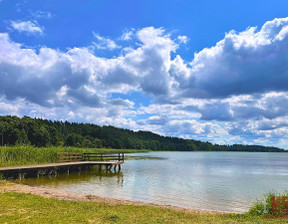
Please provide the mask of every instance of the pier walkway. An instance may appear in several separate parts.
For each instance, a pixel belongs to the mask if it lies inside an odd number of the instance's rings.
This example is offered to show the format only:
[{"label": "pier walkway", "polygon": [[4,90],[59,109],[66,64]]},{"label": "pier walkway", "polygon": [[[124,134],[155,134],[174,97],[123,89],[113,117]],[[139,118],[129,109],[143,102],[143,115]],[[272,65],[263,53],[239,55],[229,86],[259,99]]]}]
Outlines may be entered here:
[{"label": "pier walkway", "polygon": [[41,164],[33,165],[28,165],[9,167],[0,167],[0,173],[4,174],[4,176],[11,174],[18,174],[19,178],[23,177],[25,173],[36,173],[37,176],[42,175],[49,175],[54,174],[56,175],[58,171],[64,171],[68,172],[77,170],[81,171],[81,169],[89,169],[93,166],[99,166],[99,170],[101,171],[104,165],[106,171],[110,171],[114,165],[114,172],[118,168],[119,172],[121,170],[121,166],[124,162],[124,153],[58,153],[57,155],[58,159],[58,163]]}]

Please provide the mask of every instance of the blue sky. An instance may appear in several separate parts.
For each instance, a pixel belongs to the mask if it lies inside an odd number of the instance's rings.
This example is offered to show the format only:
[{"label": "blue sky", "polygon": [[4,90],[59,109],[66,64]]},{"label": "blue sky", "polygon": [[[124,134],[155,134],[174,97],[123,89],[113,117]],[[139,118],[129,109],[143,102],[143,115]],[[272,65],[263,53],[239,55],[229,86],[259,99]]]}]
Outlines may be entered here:
[{"label": "blue sky", "polygon": [[0,8],[0,114],[4,115],[8,114],[93,123],[101,125],[110,125],[137,130],[148,130],[165,135],[196,139],[222,144],[231,144],[236,143],[272,145],[287,148],[288,122],[288,25],[287,10],[288,2],[283,0],[265,1],[161,1],[75,1],[33,0],[29,1],[1,0]]}]

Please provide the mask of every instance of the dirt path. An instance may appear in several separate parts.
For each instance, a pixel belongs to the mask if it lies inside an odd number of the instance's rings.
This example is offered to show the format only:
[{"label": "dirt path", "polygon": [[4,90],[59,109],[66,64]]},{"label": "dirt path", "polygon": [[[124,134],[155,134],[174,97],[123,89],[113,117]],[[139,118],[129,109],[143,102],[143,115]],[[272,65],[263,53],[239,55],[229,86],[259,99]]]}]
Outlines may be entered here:
[{"label": "dirt path", "polygon": [[205,210],[201,210],[174,206],[154,204],[155,203],[149,203],[136,201],[122,200],[99,196],[87,194],[81,194],[71,193],[59,190],[48,188],[40,187],[36,187],[20,184],[18,184],[6,181],[0,181],[0,193],[8,192],[27,193],[42,196],[48,198],[55,198],[60,200],[83,201],[92,201],[104,203],[111,205],[134,205],[151,206],[161,208],[167,208],[172,209],[178,211],[193,213],[197,213],[202,214],[200,213],[213,214],[227,214],[228,212],[213,211]]}]

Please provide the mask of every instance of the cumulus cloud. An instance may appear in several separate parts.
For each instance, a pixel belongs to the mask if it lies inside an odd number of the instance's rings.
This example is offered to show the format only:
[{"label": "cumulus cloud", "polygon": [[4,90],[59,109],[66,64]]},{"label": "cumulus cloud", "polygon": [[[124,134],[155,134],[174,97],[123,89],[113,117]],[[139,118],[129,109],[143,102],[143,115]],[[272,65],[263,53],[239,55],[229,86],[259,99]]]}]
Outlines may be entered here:
[{"label": "cumulus cloud", "polygon": [[116,106],[128,107],[132,108],[134,106],[134,102],[131,101],[126,99],[116,98],[118,99],[113,99],[109,101],[110,104]]},{"label": "cumulus cloud", "polygon": [[285,128],[288,127],[288,122],[286,118],[284,119],[277,118],[275,119],[270,120],[268,119],[264,119],[258,122],[257,123],[257,129],[262,131],[265,130],[263,131],[269,130],[273,130],[285,127]]},{"label": "cumulus cloud", "polygon": [[198,53],[195,53],[193,61],[190,64],[191,68],[188,79],[179,84],[181,92],[181,96],[185,97],[204,98],[223,98],[235,95],[261,93],[272,91],[288,91],[288,70],[286,53],[288,44],[288,17],[281,19],[276,19],[265,23],[258,32],[255,26],[239,33],[232,31],[226,34],[224,39],[220,41],[213,47],[204,49]]},{"label": "cumulus cloud", "polygon": [[[18,107],[15,105],[7,104],[9,103],[0,102],[0,112],[1,114],[5,114],[16,115],[18,111]],[[3,100],[2,98],[1,100]]]},{"label": "cumulus cloud", "polygon": [[[36,51],[14,42],[4,33],[0,34],[0,96],[3,103],[1,113],[12,111],[21,115],[39,116],[48,118],[86,121],[101,124],[108,124],[135,129],[144,129],[167,135],[195,138],[220,143],[256,143],[268,138],[268,143],[283,145],[282,137],[288,129],[287,123],[288,113],[288,61],[287,57],[288,43],[288,17],[267,22],[259,29],[253,27],[241,32],[231,31],[213,47],[204,49],[194,55],[190,61],[184,60],[178,52],[183,43],[187,44],[188,36],[176,36],[162,28],[148,27],[137,30],[132,29],[123,33],[120,41],[129,40],[129,50],[123,50],[120,55],[109,58],[97,56],[97,51],[92,52],[89,48],[74,48],[64,51],[43,47]],[[94,49],[114,51],[122,48],[113,40],[94,33]],[[146,106],[137,107],[137,99],[132,100],[128,96],[131,91],[141,93],[140,95],[152,97],[152,103]],[[110,98],[113,93],[127,94],[124,100],[120,97]]]},{"label": "cumulus cloud", "polygon": [[209,135],[213,136],[215,139],[216,135],[215,137],[216,133],[219,137],[220,134],[224,134],[217,124],[209,123],[210,122],[202,123],[195,120],[175,120],[177,119],[170,121],[164,128],[166,133],[169,133],[169,135],[176,136],[180,136],[186,138],[191,138],[203,139],[203,137],[207,139],[212,140]]},{"label": "cumulus cloud", "polygon": [[[60,105],[67,102],[81,102],[81,104],[91,104],[94,106],[98,104],[99,100],[95,93],[88,91],[89,87],[89,81],[91,77],[91,73],[87,67],[85,67],[85,63],[81,65],[72,62],[78,59],[78,56],[75,49],[66,53],[59,52],[48,48],[41,48],[38,55],[33,49],[23,49],[21,45],[13,42],[9,38],[7,34],[0,34],[0,78],[1,86],[0,93],[9,100],[14,100],[22,98],[32,103],[34,103],[48,107]],[[62,97],[58,98],[58,93],[62,91]],[[82,50],[84,55],[88,51]],[[66,92],[62,90],[66,88]]]},{"label": "cumulus cloud", "polygon": [[107,93],[116,92],[125,93],[131,90],[143,90],[156,96],[158,94],[167,94],[169,81],[165,74],[169,65],[164,63],[169,59],[169,52],[175,48],[173,43],[168,36],[162,36],[163,29],[148,28],[138,31],[139,39],[142,43],[138,48],[118,58],[108,59],[95,56],[92,52],[85,48],[73,48],[66,52],[63,52],[49,48],[41,47],[38,54],[34,49],[25,48],[20,44],[10,40],[9,35],[4,33],[0,34],[0,78],[2,85],[0,93],[9,100],[13,100],[21,98],[46,107],[76,104],[87,105],[94,107],[100,105],[101,97],[105,98]]},{"label": "cumulus cloud", "polygon": [[248,95],[230,98],[222,100],[214,100],[202,101],[201,104],[191,104],[183,108],[184,110],[191,111],[198,111],[201,115],[200,119],[205,120],[231,121],[252,119],[253,120],[270,119],[274,119],[279,117],[283,117],[288,115],[288,94],[285,92],[272,92],[268,93],[254,96],[252,95]]},{"label": "cumulus cloud", "polygon": [[169,120],[167,116],[159,117],[161,116],[152,116],[147,119],[148,120],[142,121],[144,125],[146,122],[147,124],[161,126],[161,127],[169,122]]},{"label": "cumulus cloud", "polygon": [[29,34],[43,34],[43,28],[40,27],[36,22],[30,21],[11,21],[11,27],[15,30],[19,32],[23,32]]}]

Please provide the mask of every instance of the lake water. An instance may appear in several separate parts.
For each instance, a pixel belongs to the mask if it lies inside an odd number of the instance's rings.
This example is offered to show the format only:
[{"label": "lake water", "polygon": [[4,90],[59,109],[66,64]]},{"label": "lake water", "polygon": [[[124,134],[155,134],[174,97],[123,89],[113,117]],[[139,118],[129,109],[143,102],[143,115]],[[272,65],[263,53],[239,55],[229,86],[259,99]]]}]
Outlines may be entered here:
[{"label": "lake water", "polygon": [[26,179],[25,183],[31,185],[35,185],[60,189],[75,193],[82,193],[99,195],[114,198],[149,202],[201,209],[215,210],[235,212],[245,212],[258,199],[263,199],[263,194],[273,190],[282,192],[288,188],[288,153],[263,153],[229,152],[150,152],[152,153],[132,154],[140,156],[152,156],[164,158],[163,160],[127,160],[119,173],[109,173],[94,171],[70,174],[71,175],[59,175],[56,177],[46,177]]}]

